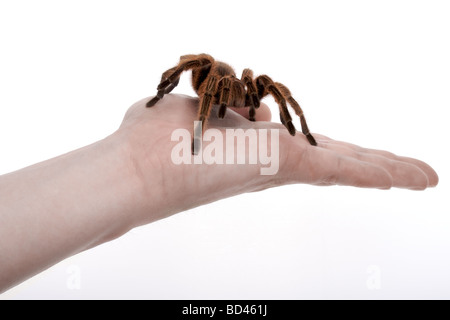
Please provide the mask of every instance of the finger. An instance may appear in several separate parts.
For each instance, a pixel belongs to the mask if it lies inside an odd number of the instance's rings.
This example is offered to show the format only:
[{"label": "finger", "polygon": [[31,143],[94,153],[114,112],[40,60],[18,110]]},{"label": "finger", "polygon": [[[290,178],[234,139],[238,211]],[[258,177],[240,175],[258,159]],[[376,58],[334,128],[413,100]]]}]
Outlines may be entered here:
[{"label": "finger", "polygon": [[[393,179],[387,170],[378,165],[358,160],[354,158],[339,154],[334,151],[322,148],[308,147],[305,154],[300,154],[296,157],[294,148],[289,157],[288,161],[295,161],[297,162],[291,164],[292,172],[288,173],[295,179],[304,182],[320,185],[340,185],[370,188],[389,189],[393,184]],[[302,159],[300,162],[295,159]]]},{"label": "finger", "polygon": [[[271,121],[271,113],[270,109],[266,104],[262,103],[261,103],[259,108],[257,110],[256,108],[255,120],[258,121]],[[229,108],[246,118],[249,119],[249,107],[245,107],[239,108],[235,107],[231,107]]]},{"label": "finger", "polygon": [[345,146],[361,154],[378,155],[389,159],[411,164],[417,167],[427,176],[428,182],[428,187],[434,187],[439,183],[439,178],[437,174],[433,168],[425,162],[409,157],[399,156],[387,151],[374,149],[364,148],[347,142],[337,141],[321,135],[319,135],[319,141],[325,143],[329,143],[335,145]]},{"label": "finger", "polygon": [[403,161],[394,160],[378,154],[373,154],[365,152],[361,152],[347,146],[343,145],[328,143],[323,143],[321,146],[326,149],[331,150],[343,155],[354,158],[358,160],[374,164],[380,166],[389,172],[393,179],[393,187],[413,189],[414,190],[424,190],[429,184],[427,175],[417,166],[411,163]]}]

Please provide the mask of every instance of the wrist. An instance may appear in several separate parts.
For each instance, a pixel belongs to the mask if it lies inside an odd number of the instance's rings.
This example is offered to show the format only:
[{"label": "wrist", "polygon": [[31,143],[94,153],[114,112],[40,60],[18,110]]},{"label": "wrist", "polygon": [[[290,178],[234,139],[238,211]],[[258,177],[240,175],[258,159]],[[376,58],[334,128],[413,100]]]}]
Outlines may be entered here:
[{"label": "wrist", "polygon": [[[137,226],[141,225],[140,218],[144,212],[148,210],[148,204],[150,200],[146,198],[144,182],[139,173],[139,169],[136,163],[135,157],[132,151],[132,145],[125,135],[118,131],[93,145],[94,147],[93,154],[99,156],[99,170],[103,176],[100,180],[104,180],[104,187],[109,189],[106,202],[110,201],[109,207],[109,213],[114,220],[111,224],[111,228],[106,235],[105,241],[111,240],[120,236]],[[101,189],[97,191],[103,193]]]}]

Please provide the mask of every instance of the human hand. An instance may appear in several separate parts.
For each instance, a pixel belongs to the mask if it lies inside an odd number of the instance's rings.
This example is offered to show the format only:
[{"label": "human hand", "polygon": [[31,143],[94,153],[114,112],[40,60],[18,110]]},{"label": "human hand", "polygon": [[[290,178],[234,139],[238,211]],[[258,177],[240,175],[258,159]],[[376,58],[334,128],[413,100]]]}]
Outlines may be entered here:
[{"label": "human hand", "polygon": [[[148,223],[187,209],[241,193],[255,191],[285,184],[306,183],[317,185],[341,185],[387,189],[397,187],[421,190],[438,184],[438,177],[431,167],[418,160],[393,155],[384,151],[369,150],[314,134],[319,146],[311,146],[302,133],[292,137],[282,125],[270,122],[270,110],[262,103],[254,123],[246,119],[247,109],[228,110],[224,119],[218,119],[213,109],[208,126],[221,137],[231,129],[256,129],[271,129],[270,157],[276,164],[276,170],[267,175],[261,175],[262,163],[250,164],[250,151],[237,152],[244,143],[229,148],[227,143],[224,152],[229,164],[178,164],[174,159],[175,149],[181,142],[171,140],[173,132],[192,133],[198,107],[198,99],[177,95],[167,95],[151,109],[144,107],[148,99],[140,100],[128,110],[121,126],[115,133],[95,143],[0,177],[0,245],[0,288],[1,292],[69,256],[118,237],[134,227]],[[191,153],[191,139],[189,135],[183,158],[191,162],[194,158]],[[247,150],[258,151],[260,158],[264,144],[254,146],[250,139],[245,144]],[[235,164],[243,153],[247,153],[243,158],[245,164]],[[203,161],[212,142],[204,146]],[[278,134],[280,139],[271,139]],[[205,131],[204,138],[209,134]]]},{"label": "human hand", "polygon": [[[319,145],[313,147],[299,131],[295,137],[291,137],[283,125],[270,122],[271,115],[268,107],[263,103],[257,113],[256,122],[251,122],[245,117],[248,111],[244,108],[229,110],[224,119],[218,119],[216,110],[212,111],[207,127],[217,129],[225,135],[225,130],[230,128],[255,129],[279,129],[279,141],[277,147],[279,151],[279,170],[273,175],[261,175],[261,164],[229,164],[175,164],[171,157],[173,149],[180,142],[171,140],[171,136],[174,131],[182,128],[187,130],[192,134],[194,121],[197,117],[198,99],[191,97],[171,94],[166,96],[151,108],[144,107],[148,99],[144,99],[134,104],[128,111],[118,132],[124,135],[129,145],[129,154],[141,187],[144,210],[138,215],[136,225],[147,223],[190,208],[242,193],[261,190],[280,185],[298,183],[306,183],[316,185],[339,185],[370,188],[388,189],[394,187],[418,190],[436,186],[438,182],[438,176],[430,166],[419,160],[395,155],[386,151],[366,149],[348,143],[336,141],[319,134],[313,134]],[[148,211],[153,212],[150,217]]]}]

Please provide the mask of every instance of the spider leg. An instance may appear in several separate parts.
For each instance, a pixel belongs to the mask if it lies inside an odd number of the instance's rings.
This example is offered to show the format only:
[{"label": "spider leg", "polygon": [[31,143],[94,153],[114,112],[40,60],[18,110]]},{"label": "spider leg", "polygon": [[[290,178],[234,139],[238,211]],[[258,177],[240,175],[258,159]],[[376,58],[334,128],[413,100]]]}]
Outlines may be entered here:
[{"label": "spider leg", "polygon": [[246,99],[247,93],[246,95],[245,87],[241,80],[234,78],[234,80],[232,88],[232,103],[234,107],[238,107],[238,108],[247,106],[246,105]]},{"label": "spider leg", "polygon": [[287,103],[285,98],[282,93],[276,85],[271,78],[266,75],[262,75],[257,77],[255,81],[258,91],[259,98],[261,99],[268,94],[272,95],[279,106],[280,112],[280,119],[282,123],[288,130],[291,135],[294,136],[296,132],[296,130],[292,122],[292,118],[287,108]]},{"label": "spider leg", "polygon": [[242,82],[246,85],[247,89],[246,102],[246,106],[248,102],[249,107],[250,105],[249,112],[249,120],[251,121],[255,121],[255,118],[256,108],[259,108],[260,104],[260,98],[259,98],[253,77],[253,72],[252,70],[247,68],[243,70],[242,76],[241,78]]},{"label": "spider leg", "polygon": [[214,60],[211,56],[204,54],[198,55],[192,55],[182,56],[178,65],[175,67],[169,69],[163,73],[161,80],[157,88],[157,93],[155,97],[148,102],[147,101],[146,107],[151,107],[157,103],[158,101],[162,99],[164,95],[172,91],[177,85],[182,72],[187,71],[191,69],[204,66],[212,63]]},{"label": "spider leg", "polygon": [[[179,76],[175,81],[165,88],[164,93],[164,94],[168,94],[169,93],[178,85],[180,78]],[[165,81],[166,80],[168,75],[173,72],[177,68],[175,67],[170,69],[164,73],[163,74],[161,78],[161,82]]]},{"label": "spider leg", "polygon": [[220,79],[218,86],[218,92],[220,92],[218,117],[222,119],[224,118],[227,108],[229,105],[231,100],[232,92],[232,80],[231,76],[226,76]]},{"label": "spider leg", "polygon": [[[179,82],[179,77],[174,83],[170,84],[167,88],[158,90],[157,95],[146,104],[146,107],[151,107],[157,103],[164,95],[169,93],[177,86]],[[169,74],[170,74],[175,71],[176,67],[172,67],[174,68],[169,69],[162,74],[160,83],[166,80]]]},{"label": "spider leg", "polygon": [[298,116],[299,116],[301,122],[302,132],[306,137],[311,145],[315,146],[318,144],[317,143],[314,138],[311,134],[308,127],[303,111],[298,103],[291,95],[291,93],[289,89],[284,85],[280,83],[276,82],[275,84],[279,89],[289,104],[294,110],[297,115]]},{"label": "spider leg", "polygon": [[209,117],[214,100],[218,87],[218,79],[214,76],[209,77],[201,91],[203,91],[199,102],[200,106],[198,115],[198,119],[199,123],[197,125],[194,129],[194,133],[191,147],[193,155],[197,155],[199,151],[201,144],[202,135],[203,131],[206,126],[206,122]]},{"label": "spider leg", "polygon": [[220,93],[219,100],[219,106],[218,117],[223,119],[225,115],[228,106],[232,105],[234,107],[244,107],[246,95],[245,88],[242,82],[234,76],[225,76],[220,79],[217,91]]}]

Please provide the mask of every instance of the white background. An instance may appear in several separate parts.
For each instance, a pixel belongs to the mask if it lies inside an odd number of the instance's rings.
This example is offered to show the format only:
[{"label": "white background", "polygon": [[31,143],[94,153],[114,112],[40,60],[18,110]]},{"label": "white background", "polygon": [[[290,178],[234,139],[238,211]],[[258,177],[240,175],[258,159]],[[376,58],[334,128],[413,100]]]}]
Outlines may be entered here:
[{"label": "white background", "polygon": [[[431,164],[441,177],[439,187],[421,192],[401,190],[380,191],[341,187],[287,186],[232,198],[194,209],[134,230],[121,238],[70,258],[3,294],[4,299],[39,298],[261,299],[339,298],[450,298],[450,237],[448,128],[450,101],[450,5],[447,1],[156,1],[6,1],[0,0],[0,175],[58,155],[101,139],[116,130],[127,108],[135,101],[154,94],[161,72],[176,64],[181,54],[206,52],[234,66],[239,75],[244,67],[251,67],[257,74],[266,73],[289,87],[303,107],[312,130],[337,139],[418,158]],[[174,92],[193,94],[187,73]],[[276,104],[268,97],[273,113],[278,114]]]}]

